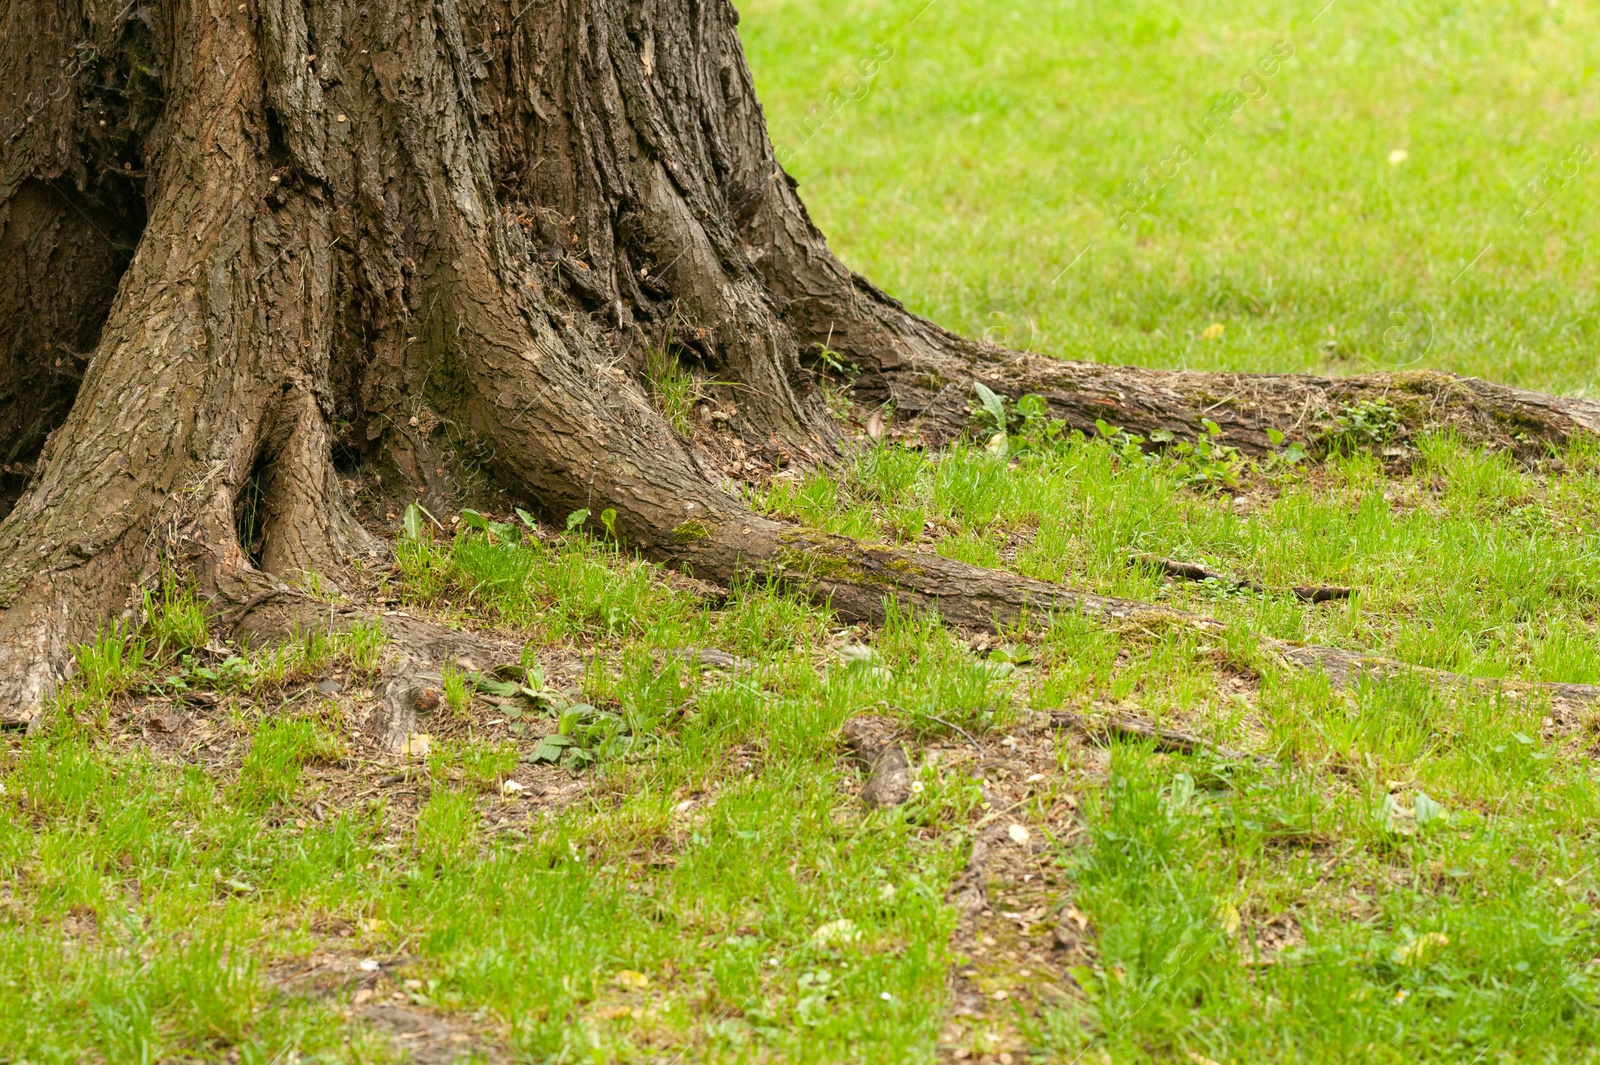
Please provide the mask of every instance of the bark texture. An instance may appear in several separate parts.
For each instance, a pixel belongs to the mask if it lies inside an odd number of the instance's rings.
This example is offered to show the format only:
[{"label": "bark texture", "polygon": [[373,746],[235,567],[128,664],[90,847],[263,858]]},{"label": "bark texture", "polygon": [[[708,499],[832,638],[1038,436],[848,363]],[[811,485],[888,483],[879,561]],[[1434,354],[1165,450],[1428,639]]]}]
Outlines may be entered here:
[{"label": "bark texture", "polygon": [[[346,474],[372,475],[403,491],[448,498],[455,483],[487,481],[546,512],[614,508],[618,533],[651,554],[718,580],[774,572],[856,618],[879,618],[890,594],[972,627],[1064,605],[1113,616],[1143,609],[922,555],[858,544],[761,518],[719,485],[725,473],[662,415],[646,375],[673,363],[699,377],[721,413],[725,448],[802,462],[828,461],[840,447],[817,377],[802,357],[826,342],[862,368],[861,393],[919,417],[934,442],[959,432],[974,379],[1012,395],[1039,391],[1077,427],[1101,417],[1130,429],[1192,432],[1202,414],[1222,423],[1243,447],[1264,448],[1266,427],[1327,416],[1355,396],[1402,395],[1427,417],[1444,410],[1519,448],[1600,425],[1590,406],[1424,374],[1348,381],[1169,374],[1061,363],[972,344],[918,318],[838,263],[774,158],[728,0],[0,0],[0,312],[10,324],[0,348],[0,558],[0,714],[26,721],[71,668],[71,651],[167,569],[195,582],[237,632],[264,637],[310,615],[290,586],[302,571],[332,572],[371,541],[350,514]],[[439,637],[412,634],[424,647],[396,705],[424,690]]]}]

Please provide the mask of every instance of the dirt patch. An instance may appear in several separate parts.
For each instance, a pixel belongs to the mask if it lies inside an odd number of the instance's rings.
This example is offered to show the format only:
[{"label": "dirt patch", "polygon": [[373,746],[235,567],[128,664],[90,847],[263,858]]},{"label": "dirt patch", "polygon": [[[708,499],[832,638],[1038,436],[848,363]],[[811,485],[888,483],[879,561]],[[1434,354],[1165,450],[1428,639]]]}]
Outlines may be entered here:
[{"label": "dirt patch", "polygon": [[345,1018],[385,1040],[411,1065],[445,1065],[465,1061],[499,1063],[513,1060],[505,1048],[503,1034],[477,1016],[442,1012],[425,998],[425,983],[406,974],[413,958],[403,956],[381,960],[338,951],[316,951],[307,957],[273,967],[267,974],[268,983],[280,994],[321,999],[343,998]]},{"label": "dirt patch", "polygon": [[1053,726],[1049,714],[1030,714],[1004,735],[941,739],[922,745],[916,753],[913,778],[931,763],[947,776],[958,774],[976,782],[984,799],[972,825],[973,838],[968,866],[951,885],[947,898],[962,914],[950,945],[957,962],[948,979],[953,1008],[938,1041],[941,1061],[1010,1063],[1023,1061],[1032,1049],[1018,1024],[1018,1011],[1035,1016],[1043,1007],[1069,1005],[1079,994],[1067,970],[1081,962],[1090,948],[1086,921],[1071,907],[1072,884],[1059,856],[1084,833],[1075,793],[1103,779],[1109,758],[1077,733]]}]

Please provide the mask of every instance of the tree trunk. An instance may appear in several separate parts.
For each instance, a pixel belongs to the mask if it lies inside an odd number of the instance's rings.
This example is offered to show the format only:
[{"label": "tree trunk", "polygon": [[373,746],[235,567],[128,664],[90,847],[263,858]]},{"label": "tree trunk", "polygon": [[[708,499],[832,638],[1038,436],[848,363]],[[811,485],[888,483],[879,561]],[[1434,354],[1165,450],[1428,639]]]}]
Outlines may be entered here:
[{"label": "tree trunk", "polygon": [[[853,544],[758,517],[723,488],[720,464],[758,451],[777,463],[829,461],[840,439],[803,355],[825,342],[863,367],[862,392],[922,416],[930,438],[945,439],[965,423],[972,380],[1043,394],[1076,425],[1100,412],[1128,428],[1193,428],[1203,413],[1263,447],[1265,431],[1308,395],[1329,410],[1344,396],[1401,388],[1401,379],[1352,382],[1162,374],[1054,362],[964,342],[908,312],[835,260],[776,162],[727,0],[0,0],[0,306],[13,326],[0,344],[0,468],[27,487],[0,525],[0,712],[26,720],[70,668],[70,648],[125,613],[162,570],[177,571],[211,597],[220,616],[270,629],[295,613],[284,581],[307,569],[332,573],[369,535],[352,519],[333,453],[423,493],[447,494],[460,476],[487,473],[498,486],[547,511],[615,509],[617,533],[657,558],[727,581],[749,571],[781,573],[853,617],[880,617],[886,594],[985,625],[1030,606],[1088,601],[1052,588],[914,553]],[[654,405],[644,373],[673,360],[705,381],[728,427],[707,449],[696,449]],[[1511,425],[1538,437],[1594,426],[1586,410],[1519,393]],[[1430,396],[1457,389],[1479,396],[1488,425],[1509,393],[1470,383],[1436,384]],[[1516,421],[1518,409],[1548,411],[1540,430]]]}]

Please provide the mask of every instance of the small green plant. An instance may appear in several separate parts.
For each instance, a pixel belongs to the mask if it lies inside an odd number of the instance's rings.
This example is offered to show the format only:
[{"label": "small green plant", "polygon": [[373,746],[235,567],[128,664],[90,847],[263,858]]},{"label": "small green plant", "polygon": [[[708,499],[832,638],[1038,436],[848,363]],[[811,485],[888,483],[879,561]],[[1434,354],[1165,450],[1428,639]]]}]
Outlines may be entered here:
[{"label": "small green plant", "polygon": [[179,587],[170,575],[163,579],[159,599],[150,588],[144,591],[143,606],[147,634],[151,645],[151,659],[164,660],[186,652],[203,648],[209,640],[208,622],[203,607],[190,587]]},{"label": "small green plant", "polygon": [[839,377],[853,380],[859,372],[858,368],[846,365],[843,360],[845,356],[829,347],[828,343],[816,343],[817,358],[826,371]]},{"label": "small green plant", "polygon": [[1209,418],[1202,418],[1202,432],[1193,442],[1183,441],[1173,443],[1173,434],[1164,430],[1152,433],[1151,441],[1170,445],[1163,456],[1173,464],[1181,482],[1194,489],[1210,492],[1241,487],[1241,479],[1251,465],[1236,447],[1220,443],[1221,427]]},{"label": "small green plant", "polygon": [[1052,443],[1060,439],[1065,431],[1066,423],[1064,419],[1051,417],[1048,412],[1048,401],[1042,396],[1030,393],[1019,398],[1016,402],[1012,422],[1014,434],[1031,443],[1042,445]]},{"label": "small green plant", "polygon": [[403,531],[405,540],[413,543],[420,542],[426,534],[431,536],[432,527],[437,526],[438,522],[429,511],[418,503],[413,502],[406,507],[403,518]]},{"label": "small green plant", "polygon": [[138,684],[148,663],[146,638],[142,636],[128,634],[120,623],[98,633],[94,642],[77,647],[75,659],[80,684],[89,698],[96,701],[107,699],[126,691]]},{"label": "small green plant", "polygon": [[1397,409],[1385,399],[1372,399],[1349,405],[1335,416],[1333,430],[1325,438],[1327,452],[1346,454],[1365,449],[1380,448],[1390,442],[1403,425],[1403,421]]},{"label": "small green plant", "polygon": [[1306,459],[1307,453],[1300,442],[1289,440],[1286,434],[1275,428],[1268,428],[1266,432],[1270,443],[1274,449],[1269,460],[1269,467],[1293,467]]},{"label": "small green plant", "polygon": [[647,347],[644,371],[652,398],[657,408],[676,431],[685,436],[691,435],[693,428],[693,409],[702,396],[702,384],[681,363],[673,351],[670,340],[661,347]]},{"label": "small green plant", "polygon": [[527,760],[535,764],[561,765],[574,772],[581,771],[610,753],[618,740],[627,740],[626,724],[620,715],[578,702],[561,711],[555,732],[544,737]]},{"label": "small green plant", "polygon": [[[1161,461],[1158,454],[1146,452],[1143,446],[1146,440],[1143,436],[1131,433],[1097,418],[1095,423],[1097,432],[1110,448],[1113,454],[1124,464],[1135,467],[1156,465]],[[1171,440],[1171,435],[1167,434],[1166,439]]]},{"label": "small green plant", "polygon": [[441,686],[446,705],[452,714],[458,718],[463,718],[467,715],[473,690],[473,685],[468,673],[460,669],[453,663],[446,662],[441,669]]},{"label": "small green plant", "polygon": [[1012,451],[1048,445],[1058,440],[1065,429],[1065,420],[1049,417],[1047,401],[1042,396],[1030,393],[1019,398],[1012,406],[1005,398],[980,382],[974,381],[974,390],[978,403],[972,410],[976,427],[987,438],[989,451],[1004,454]]},{"label": "small green plant", "polygon": [[1004,436],[1007,431],[1009,418],[1004,397],[996,393],[981,382],[974,381],[974,392],[978,400],[978,405],[971,408],[975,424],[985,436],[991,439],[996,435]]}]

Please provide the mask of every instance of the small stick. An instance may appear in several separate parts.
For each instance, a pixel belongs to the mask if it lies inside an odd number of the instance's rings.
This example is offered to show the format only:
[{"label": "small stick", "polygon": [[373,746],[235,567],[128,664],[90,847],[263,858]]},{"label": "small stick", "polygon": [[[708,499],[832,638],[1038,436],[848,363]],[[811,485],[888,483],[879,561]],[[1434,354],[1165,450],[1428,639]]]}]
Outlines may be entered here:
[{"label": "small stick", "polygon": [[[1169,577],[1200,582],[1213,579],[1226,587],[1254,592],[1260,594],[1274,594],[1272,590],[1252,580],[1234,580],[1198,564],[1182,562],[1141,553],[1133,553],[1128,557],[1131,564],[1151,566]],[[1314,602],[1348,599],[1352,593],[1351,588],[1335,586],[1293,586],[1288,592],[1303,601]]]},{"label": "small stick", "polygon": [[932,720],[949,728],[959,733],[981,753],[983,752],[983,747],[967,730],[937,715],[929,713],[925,715]]},{"label": "small stick", "polygon": [[1077,713],[1062,711],[1051,715],[1052,724],[1063,727],[1072,727],[1094,738],[1115,735],[1125,738],[1153,740],[1157,750],[1170,753],[1195,754],[1207,751],[1227,761],[1248,761],[1264,766],[1277,764],[1271,758],[1246,752],[1216,747],[1197,736],[1177,730],[1162,728],[1143,720],[1115,715],[1106,719],[1104,723],[1095,723]]}]

